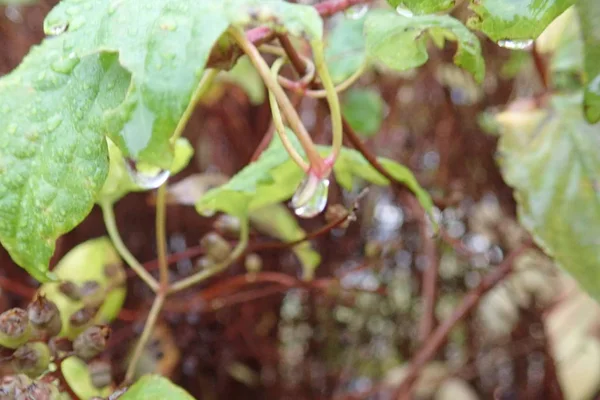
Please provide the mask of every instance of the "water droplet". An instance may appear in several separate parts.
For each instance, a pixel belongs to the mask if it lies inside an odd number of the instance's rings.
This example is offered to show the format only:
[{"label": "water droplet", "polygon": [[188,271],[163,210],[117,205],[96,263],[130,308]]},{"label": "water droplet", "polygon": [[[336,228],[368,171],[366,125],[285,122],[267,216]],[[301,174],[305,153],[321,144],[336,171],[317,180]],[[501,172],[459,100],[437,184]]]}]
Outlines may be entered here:
[{"label": "water droplet", "polygon": [[527,50],[531,48],[535,40],[531,39],[519,40],[510,40],[506,39],[508,40],[500,40],[496,43],[502,47],[513,50]]},{"label": "water droplet", "polygon": [[68,22],[63,22],[59,23],[49,27],[46,31],[46,33],[52,36],[56,36],[61,34],[65,32],[68,28],[69,25]]},{"label": "water droplet", "polygon": [[71,73],[80,60],[74,53],[70,53],[68,57],[60,59],[51,64],[52,70],[59,73],[67,74]]},{"label": "water droplet", "polygon": [[125,163],[128,172],[133,182],[139,187],[143,189],[155,189],[162,185],[170,177],[170,171],[161,169],[156,167],[152,167],[148,165],[144,165],[128,158]]},{"label": "water droplet", "polygon": [[366,4],[361,4],[350,7],[346,10],[345,14],[347,18],[356,20],[360,19],[365,16],[369,8],[370,7]]},{"label": "water droplet", "polygon": [[414,16],[414,13],[406,7],[400,5],[396,7],[396,12],[400,15],[404,17],[410,18]]},{"label": "water droplet", "polygon": [[291,205],[297,216],[304,218],[311,218],[317,215],[323,211],[327,203],[329,182],[329,179],[320,179],[316,176],[309,173],[304,179],[298,187],[291,201]]}]

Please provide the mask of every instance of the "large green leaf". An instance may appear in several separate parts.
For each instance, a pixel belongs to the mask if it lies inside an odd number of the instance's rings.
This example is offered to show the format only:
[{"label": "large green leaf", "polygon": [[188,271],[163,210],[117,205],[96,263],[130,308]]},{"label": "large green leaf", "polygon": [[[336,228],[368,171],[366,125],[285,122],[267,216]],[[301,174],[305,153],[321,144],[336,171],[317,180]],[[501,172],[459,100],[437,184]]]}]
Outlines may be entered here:
[{"label": "large green leaf", "polygon": [[331,31],[327,35],[326,40],[325,57],[332,80],[337,83],[342,82],[358,70],[365,63],[367,58],[365,46],[365,39],[363,33],[364,22],[367,15],[357,19],[347,18],[340,19]]},{"label": "large green leaf", "polygon": [[388,3],[394,7],[400,7],[406,9],[415,14],[429,14],[438,12],[445,11],[451,8],[455,5],[455,0],[388,0]]},{"label": "large green leaf", "polygon": [[[249,212],[269,205],[278,203],[290,198],[304,177],[304,173],[289,157],[277,135],[268,148],[257,161],[248,165],[237,174],[226,184],[209,191],[200,199],[196,205],[197,210],[203,214],[211,214],[218,211],[245,218]],[[381,175],[355,150],[343,148],[334,166],[334,172],[337,182],[346,189],[351,190],[356,182],[356,178],[360,178],[378,185],[388,185],[389,181]],[[408,186],[415,194],[426,210],[430,212],[432,205],[430,197],[419,185],[412,173],[405,167],[390,160],[381,158],[380,162],[394,178]],[[329,153],[329,148],[320,146],[319,151],[324,154]]]},{"label": "large green leaf", "polygon": [[91,210],[96,194],[101,188],[108,171],[108,154],[101,123],[103,112],[122,101],[129,75],[118,64],[115,55],[93,55],[81,61],[76,58],[61,59],[64,42],[61,37],[47,40],[35,47],[16,70],[0,79],[0,119],[4,127],[0,130],[0,240],[13,259],[39,281],[46,281],[50,276],[47,272],[49,260],[53,253],[56,238],[75,227]]},{"label": "large green leaf", "polygon": [[345,93],[342,100],[342,111],[343,115],[352,128],[363,136],[368,137],[375,135],[379,130],[384,117],[384,110],[385,104],[379,92],[375,90],[354,88]]},{"label": "large green leaf", "polygon": [[532,233],[538,244],[578,281],[580,285],[596,299],[600,301],[600,254],[598,250],[600,234],[600,197],[598,179],[600,175],[600,160],[597,149],[600,145],[600,126],[588,124],[585,120],[580,106],[581,96],[556,96],[546,108],[535,108],[531,104],[527,107],[507,111],[497,116],[503,132],[499,145],[500,163],[505,181],[514,188],[521,223]]},{"label": "large green leaf", "polygon": [[172,383],[166,378],[156,375],[146,375],[141,378],[124,393],[119,399],[124,400],[194,400],[194,398],[181,388]]},{"label": "large green leaf", "polygon": [[257,22],[295,33],[319,38],[322,34],[322,21],[313,7],[291,4],[275,0],[260,1],[256,0],[157,0],[140,2],[136,0],[63,0],[46,18],[44,28],[47,34],[61,33],[65,38],[64,54],[81,57],[102,51],[118,52],[120,63],[132,76],[126,99],[107,116],[111,138],[128,157],[151,163],[166,169],[170,167],[172,150],[169,139],[173,133],[200,79],[212,48],[230,24],[243,25]]},{"label": "large green leaf", "polygon": [[577,4],[582,32],[584,40],[585,52],[585,70],[587,85],[584,97],[584,107],[587,120],[594,123],[600,121],[600,23],[600,2],[596,0],[580,0]]},{"label": "large green leaf", "polygon": [[469,20],[469,26],[482,31],[494,41],[509,40],[523,41],[536,39],[550,23],[570,6],[575,3],[575,0],[472,0],[470,7],[478,15]]},{"label": "large green leaf", "polygon": [[428,59],[427,46],[427,37],[424,32],[432,30],[438,37],[441,31],[444,37],[458,41],[458,49],[454,57],[454,62],[459,66],[471,72],[478,82],[482,82],[485,72],[485,66],[479,41],[475,35],[471,32],[459,21],[449,16],[428,15],[408,17],[401,16],[392,11],[380,10],[369,15],[365,23],[365,29],[367,52],[373,57],[389,67],[398,70],[405,70],[417,67],[425,63]]}]

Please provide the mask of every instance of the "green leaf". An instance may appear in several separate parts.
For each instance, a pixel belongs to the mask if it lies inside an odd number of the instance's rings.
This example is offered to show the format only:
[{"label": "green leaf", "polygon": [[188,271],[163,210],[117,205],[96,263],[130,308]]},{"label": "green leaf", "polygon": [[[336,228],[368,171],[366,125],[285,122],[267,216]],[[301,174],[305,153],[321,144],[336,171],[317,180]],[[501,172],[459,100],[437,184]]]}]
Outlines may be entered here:
[{"label": "green leaf", "polygon": [[[111,288],[94,320],[94,323],[108,323],[115,319],[120,311],[126,296],[126,287],[119,284],[115,286],[114,281],[105,274],[107,265],[114,269],[119,277],[117,281],[126,276],[121,260],[108,237],[101,237],[96,239],[89,240],[75,247],[62,258],[54,270],[57,277],[62,281],[69,281],[77,284],[81,284],[87,281],[95,281],[105,290]],[[85,298],[80,301],[74,301],[66,296],[59,290],[60,282],[50,282],[42,285],[39,291],[49,299],[56,303],[60,311],[63,327],[59,336],[65,336],[72,339],[79,333],[71,328],[69,321],[70,316],[85,305]]]},{"label": "green leaf", "polygon": [[392,69],[405,70],[417,67],[425,63],[428,59],[427,46],[427,37],[423,33],[433,28],[439,34],[439,30],[443,30],[447,36],[452,38],[458,42],[458,49],[454,57],[455,64],[469,71],[478,82],[482,82],[485,72],[485,66],[479,41],[475,35],[471,32],[459,21],[449,16],[426,15],[422,16],[407,17],[401,16],[394,12],[381,10],[371,13],[367,18],[365,25],[366,44],[368,54]]},{"label": "green leaf", "polygon": [[[257,161],[248,165],[237,174],[226,184],[209,191],[200,199],[196,205],[198,212],[205,215],[220,211],[243,218],[247,216],[249,212],[266,206],[279,203],[290,198],[297,188],[304,176],[303,172],[290,158],[277,135],[268,148]],[[381,175],[355,150],[343,148],[334,166],[334,172],[337,182],[346,189],[351,190],[354,186],[357,177],[378,185],[389,185],[387,179]],[[428,213],[432,207],[432,202],[427,192],[422,189],[411,172],[406,167],[384,158],[379,158],[382,164],[394,178],[408,186],[415,194]],[[329,147],[319,146],[319,151],[325,155],[330,151]],[[290,136],[297,148],[301,151],[294,136]]]},{"label": "green leaf", "polygon": [[584,103],[585,115],[588,121],[595,123],[600,121],[600,27],[599,23],[600,19],[600,3],[596,0],[580,0],[577,4],[582,32],[584,40],[585,54],[585,63],[584,61],[586,80],[587,84],[584,96]]},{"label": "green leaf", "polygon": [[580,286],[600,301],[600,255],[598,248],[600,233],[600,198],[598,178],[600,174],[600,161],[597,150],[600,145],[600,127],[588,124],[585,120],[580,105],[582,96],[555,96],[546,108],[535,108],[532,103],[527,107],[506,111],[496,117],[502,128],[502,134],[499,144],[500,163],[504,179],[514,188],[520,222],[531,232],[538,244],[578,281]]},{"label": "green leaf", "polygon": [[326,38],[325,58],[332,79],[335,83],[339,83],[345,80],[361,68],[367,59],[363,29],[366,16],[358,19],[346,18],[340,19],[334,27],[328,34]]},{"label": "green leaf", "polygon": [[[107,138],[109,147],[110,161],[110,167],[108,176],[96,200],[97,204],[104,203],[115,203],[128,193],[148,190],[148,188],[143,188],[137,185],[132,179],[131,174],[126,166],[126,162],[119,148]],[[171,175],[175,175],[187,166],[193,154],[193,148],[186,138],[178,138],[174,146],[174,158],[171,166],[169,169]],[[152,174],[160,174],[160,172],[152,172]]]},{"label": "green leaf", "polygon": [[124,393],[119,399],[122,400],[163,400],[167,399],[172,400],[194,400],[194,398],[181,388],[175,385],[166,378],[156,375],[146,375],[141,378]]},{"label": "green leaf", "polygon": [[468,25],[483,32],[494,41],[507,40],[524,41],[536,39],[550,23],[570,6],[575,3],[575,0],[477,0],[472,0],[470,7],[477,15],[469,20]]},{"label": "green leaf", "polygon": [[63,38],[53,38],[35,47],[16,70],[0,79],[0,119],[4,126],[0,133],[0,241],[16,263],[23,267],[36,279],[44,282],[52,277],[48,272],[48,262],[54,251],[55,239],[79,224],[92,208],[95,196],[102,186],[108,171],[107,148],[101,123],[103,112],[122,101],[128,74],[119,65],[114,55],[92,55],[80,61],[76,58],[60,59],[64,43]]},{"label": "green leaf", "polygon": [[107,115],[107,125],[112,139],[127,157],[153,164],[165,169],[171,165],[172,149],[169,141],[200,80],[212,48],[231,23],[242,26],[253,23],[272,26],[279,31],[288,31],[296,35],[304,34],[312,38],[320,38],[322,34],[322,21],[314,8],[273,0],[229,0],[225,1],[203,0],[154,0],[141,3],[135,0],[64,0],[50,12],[44,23],[45,33],[51,34],[67,30],[61,34],[65,41],[64,56],[72,55],[82,58],[90,54],[109,51],[118,52],[120,64],[131,73],[131,80],[126,99]]},{"label": "green leaf", "polygon": [[60,366],[62,372],[66,380],[70,387],[80,399],[89,399],[95,397],[108,397],[111,393],[110,387],[101,388],[101,389],[95,387],[92,382],[88,365],[82,360],[72,355],[63,361]]},{"label": "green leaf", "polygon": [[[300,226],[297,220],[287,208],[280,204],[273,204],[250,212],[250,223],[259,231],[284,242],[292,242],[304,238],[307,234]],[[320,254],[314,250],[309,242],[302,242],[291,249],[299,259],[305,272],[303,276],[311,276],[313,271],[317,268],[321,260]]]},{"label": "green leaf", "polygon": [[384,115],[384,102],[379,92],[371,89],[352,89],[344,94],[342,101],[342,111],[343,115],[352,128],[365,137],[370,137],[374,135],[379,131]]},{"label": "green leaf", "polygon": [[406,9],[415,14],[428,14],[440,12],[448,10],[455,5],[455,0],[388,0],[389,4],[394,7],[400,7]]}]

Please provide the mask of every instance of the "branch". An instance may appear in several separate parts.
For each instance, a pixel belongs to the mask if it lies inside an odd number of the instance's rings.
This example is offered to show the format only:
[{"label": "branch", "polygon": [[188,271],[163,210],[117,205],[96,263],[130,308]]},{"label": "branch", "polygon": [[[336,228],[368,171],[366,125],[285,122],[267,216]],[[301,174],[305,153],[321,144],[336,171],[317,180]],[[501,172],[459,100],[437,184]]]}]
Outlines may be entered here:
[{"label": "branch", "polygon": [[409,398],[411,385],[415,381],[424,365],[433,358],[448,336],[457,323],[467,316],[475,307],[479,302],[483,295],[504,279],[508,275],[513,271],[513,267],[515,260],[527,250],[531,248],[531,243],[527,243],[508,255],[504,261],[490,273],[484,277],[479,285],[464,296],[459,306],[455,309],[453,314],[439,326],[428,338],[412,359],[407,373],[400,386],[396,389],[392,398],[397,399]]}]

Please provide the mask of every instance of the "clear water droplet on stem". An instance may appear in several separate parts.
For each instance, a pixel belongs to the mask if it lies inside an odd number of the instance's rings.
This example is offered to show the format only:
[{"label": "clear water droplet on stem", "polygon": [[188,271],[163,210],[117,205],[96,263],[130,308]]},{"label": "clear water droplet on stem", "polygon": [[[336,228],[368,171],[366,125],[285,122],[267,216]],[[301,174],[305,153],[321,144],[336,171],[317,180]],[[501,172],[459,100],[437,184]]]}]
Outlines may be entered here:
[{"label": "clear water droplet on stem", "polygon": [[126,168],[133,182],[141,189],[156,189],[166,182],[170,175],[170,171],[147,165],[143,165],[142,163],[138,163],[134,160],[128,158],[125,162]]},{"label": "clear water droplet on stem", "polygon": [[401,5],[400,5],[396,7],[396,12],[400,15],[407,18],[410,18],[414,16],[414,14],[412,11],[405,7]]},{"label": "clear water droplet on stem", "polygon": [[304,179],[298,187],[291,201],[291,205],[294,210],[296,215],[303,218],[311,218],[317,215],[323,211],[327,205],[329,181],[328,179],[321,179],[314,175],[309,173]]},{"label": "clear water droplet on stem", "polygon": [[496,43],[502,47],[513,50],[529,50],[533,45],[534,41],[533,39],[517,40],[511,40],[505,39],[507,40],[500,40]]},{"label": "clear water droplet on stem", "polygon": [[365,16],[369,8],[370,7],[366,4],[358,4],[347,9],[345,12],[346,17],[352,19],[356,20],[360,19]]}]

